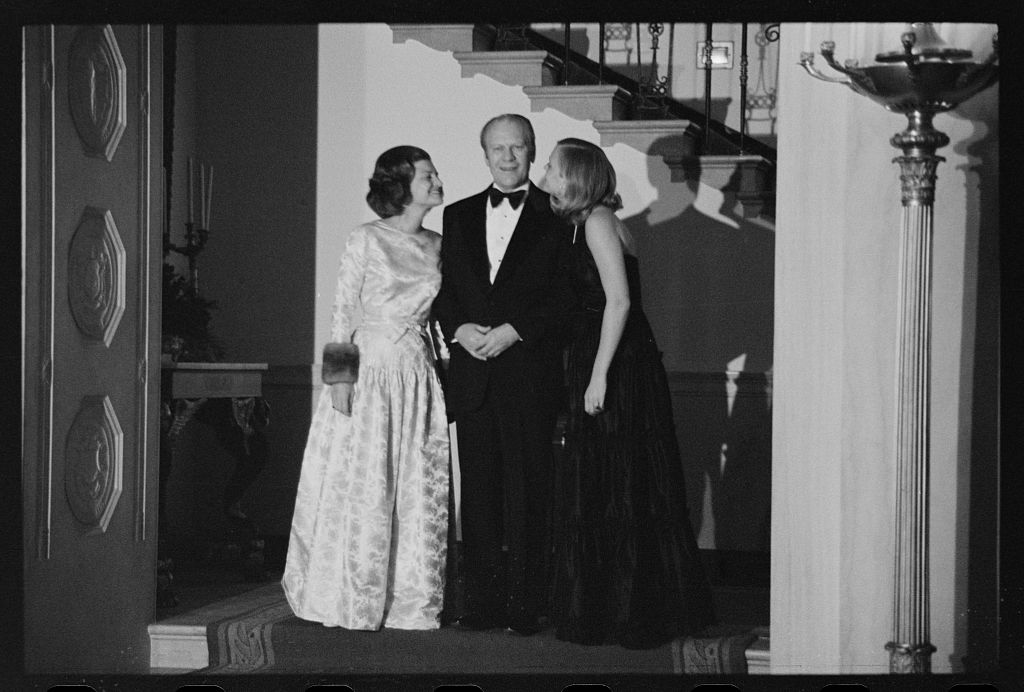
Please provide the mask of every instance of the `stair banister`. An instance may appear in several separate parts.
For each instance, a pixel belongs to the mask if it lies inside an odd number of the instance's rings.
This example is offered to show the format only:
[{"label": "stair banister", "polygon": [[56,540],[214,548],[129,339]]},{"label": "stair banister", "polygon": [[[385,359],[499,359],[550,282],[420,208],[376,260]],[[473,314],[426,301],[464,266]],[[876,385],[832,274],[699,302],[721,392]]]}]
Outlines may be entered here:
[{"label": "stair banister", "polygon": [[[521,30],[520,40],[537,49],[546,51],[553,56],[567,56],[575,70],[589,74],[594,81],[603,84],[614,84],[633,96],[639,95],[641,86],[637,81],[613,69],[605,69],[603,28],[600,40],[599,63],[571,49],[567,49],[565,45],[527,26],[517,25],[516,29]],[[709,118],[708,108],[702,113],[683,103],[667,98],[664,103],[667,108],[667,118],[691,121],[695,125],[704,122],[702,129],[705,137],[713,134],[732,145],[734,153],[740,151],[741,133],[722,122]],[[762,157],[773,165],[777,158],[775,149],[753,137],[743,137],[742,153]],[[498,37],[508,33],[505,26],[498,25]],[[712,153],[706,143],[702,153]]]}]

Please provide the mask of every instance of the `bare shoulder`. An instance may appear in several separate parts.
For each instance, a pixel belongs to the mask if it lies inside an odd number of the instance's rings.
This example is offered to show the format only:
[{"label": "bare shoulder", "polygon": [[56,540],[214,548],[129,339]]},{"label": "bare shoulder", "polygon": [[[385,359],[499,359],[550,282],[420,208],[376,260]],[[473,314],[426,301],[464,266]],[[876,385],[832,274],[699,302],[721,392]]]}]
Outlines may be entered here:
[{"label": "bare shoulder", "polygon": [[618,241],[619,237],[617,230],[618,219],[610,208],[603,206],[598,206],[590,213],[585,222],[585,228],[588,245],[592,247],[596,243],[604,244]]}]

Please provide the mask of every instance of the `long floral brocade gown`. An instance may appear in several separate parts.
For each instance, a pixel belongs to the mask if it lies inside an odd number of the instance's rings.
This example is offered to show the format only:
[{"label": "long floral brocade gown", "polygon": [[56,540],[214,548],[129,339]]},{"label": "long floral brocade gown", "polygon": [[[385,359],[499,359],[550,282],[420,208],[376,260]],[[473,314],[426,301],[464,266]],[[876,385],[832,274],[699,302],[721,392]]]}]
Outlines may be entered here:
[{"label": "long floral brocade gown", "polygon": [[440,285],[439,234],[429,231],[408,234],[377,220],[353,229],[340,262],[330,340],[357,344],[360,354],[357,380],[354,386],[351,418],[333,409],[329,386],[324,386],[315,407],[302,464],[282,584],[289,604],[299,618],[357,630],[438,628],[443,601],[448,529],[449,447],[447,420],[428,323],[429,310]]}]

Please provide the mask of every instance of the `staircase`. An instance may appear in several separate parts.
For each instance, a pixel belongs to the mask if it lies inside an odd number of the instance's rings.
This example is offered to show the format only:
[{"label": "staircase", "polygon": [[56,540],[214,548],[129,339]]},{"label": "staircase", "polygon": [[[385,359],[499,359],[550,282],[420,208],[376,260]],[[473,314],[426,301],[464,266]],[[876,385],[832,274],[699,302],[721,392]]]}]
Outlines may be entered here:
[{"label": "staircase", "polygon": [[[727,135],[726,128],[718,122],[706,140],[702,128],[690,118],[642,119],[635,118],[634,95],[624,84],[600,84],[594,71],[571,65],[572,84],[559,84],[565,69],[564,60],[552,45],[546,50],[495,50],[496,28],[486,25],[452,24],[391,24],[393,42],[398,43],[414,40],[436,50],[451,52],[462,68],[462,77],[469,78],[482,74],[508,86],[520,87],[530,100],[532,113],[553,108],[575,119],[592,121],[600,136],[600,146],[624,144],[650,156],[660,156],[670,169],[672,182],[685,182],[696,173],[703,184],[734,195],[746,218],[761,218],[774,225],[775,175],[774,151],[760,142],[749,142],[758,153],[736,153],[737,146]],[[770,640],[768,627],[756,629],[757,638],[745,651],[748,673],[753,674],[770,674]]]},{"label": "staircase", "polygon": [[[493,26],[461,24],[390,24],[395,44],[414,40],[438,51],[450,51],[461,67],[463,77],[468,78],[481,74],[509,86],[521,87],[530,100],[532,112],[539,112],[551,107],[575,119],[592,121],[600,136],[601,147],[625,144],[651,156],[660,156],[670,169],[672,182],[684,182],[697,173],[702,183],[733,194],[742,207],[744,217],[774,220],[774,151],[756,140],[746,139],[752,153],[738,153],[739,146],[728,136],[733,133],[720,123],[714,123],[706,139],[701,125],[692,118],[638,119],[629,80],[619,77],[614,84],[599,83],[593,63],[581,55],[567,68],[572,84],[562,84],[566,67],[564,58],[550,41],[538,35],[531,38],[531,42],[544,44],[547,49],[493,50],[498,32]],[[690,110],[680,104],[673,102],[675,112]]]}]

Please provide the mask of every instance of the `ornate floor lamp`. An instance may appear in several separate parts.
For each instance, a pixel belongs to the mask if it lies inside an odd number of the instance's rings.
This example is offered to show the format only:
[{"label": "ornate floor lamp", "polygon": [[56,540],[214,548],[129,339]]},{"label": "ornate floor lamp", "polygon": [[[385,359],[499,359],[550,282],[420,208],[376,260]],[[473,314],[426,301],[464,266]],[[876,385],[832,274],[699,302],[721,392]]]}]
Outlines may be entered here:
[{"label": "ornate floor lamp", "polygon": [[926,673],[931,671],[931,654],[936,650],[929,640],[929,554],[928,535],[929,395],[933,206],[937,164],[944,160],[935,150],[950,143],[948,136],[931,126],[934,114],[952,109],[998,80],[998,36],[993,37],[993,52],[984,63],[972,62],[972,51],[948,47],[930,23],[913,23],[901,37],[903,50],[875,55],[879,65],[860,67],[853,59],[840,66],[834,58],[835,42],[823,41],[820,52],[830,66],[847,78],[831,78],[815,69],[813,52],[801,52],[800,65],[815,78],[844,85],[908,119],[908,128],[894,135],[889,142],[904,153],[892,160],[900,165],[902,200],[896,400],[896,469],[893,639],[887,645],[891,673]]}]

